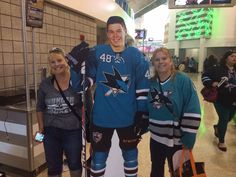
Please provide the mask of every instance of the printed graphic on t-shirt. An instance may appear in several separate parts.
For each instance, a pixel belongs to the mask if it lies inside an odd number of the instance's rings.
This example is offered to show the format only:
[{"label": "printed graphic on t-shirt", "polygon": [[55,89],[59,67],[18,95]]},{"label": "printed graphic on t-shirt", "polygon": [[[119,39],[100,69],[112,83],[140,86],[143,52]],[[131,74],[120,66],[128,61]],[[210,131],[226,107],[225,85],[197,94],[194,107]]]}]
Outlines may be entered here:
[{"label": "printed graphic on t-shirt", "polygon": [[[63,98],[61,97],[57,98],[52,98],[46,99],[47,111],[47,113],[52,114],[66,114],[71,112],[70,108],[68,106],[65,102]],[[68,101],[69,101],[72,106],[74,105],[74,97],[66,97]]]}]

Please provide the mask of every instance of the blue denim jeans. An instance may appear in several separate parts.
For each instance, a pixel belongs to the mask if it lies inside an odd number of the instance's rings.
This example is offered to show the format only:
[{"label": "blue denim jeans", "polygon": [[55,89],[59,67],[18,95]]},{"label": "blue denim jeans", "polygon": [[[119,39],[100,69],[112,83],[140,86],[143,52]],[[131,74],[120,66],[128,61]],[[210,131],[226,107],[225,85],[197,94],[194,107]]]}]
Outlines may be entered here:
[{"label": "blue denim jeans", "polygon": [[48,175],[59,175],[62,173],[63,155],[64,152],[67,159],[69,168],[71,171],[80,170],[82,169],[81,160],[82,141],[81,132],[82,134],[81,129],[71,130],[67,130],[54,127],[45,127],[45,131],[44,144],[45,153],[48,170]]}]

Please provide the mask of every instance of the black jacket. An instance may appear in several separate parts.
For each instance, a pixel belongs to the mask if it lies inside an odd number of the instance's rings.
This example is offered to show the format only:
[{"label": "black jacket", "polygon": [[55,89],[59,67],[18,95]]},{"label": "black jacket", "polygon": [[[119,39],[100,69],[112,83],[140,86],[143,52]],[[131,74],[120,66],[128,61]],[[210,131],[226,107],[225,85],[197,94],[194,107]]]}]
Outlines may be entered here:
[{"label": "black jacket", "polygon": [[233,74],[230,74],[230,72],[227,66],[215,66],[206,71],[202,74],[202,81],[203,85],[207,87],[211,87],[213,82],[220,82],[224,76],[225,77],[228,79],[218,88],[218,97],[217,101],[228,107],[232,107],[236,108],[236,73],[235,69]]}]

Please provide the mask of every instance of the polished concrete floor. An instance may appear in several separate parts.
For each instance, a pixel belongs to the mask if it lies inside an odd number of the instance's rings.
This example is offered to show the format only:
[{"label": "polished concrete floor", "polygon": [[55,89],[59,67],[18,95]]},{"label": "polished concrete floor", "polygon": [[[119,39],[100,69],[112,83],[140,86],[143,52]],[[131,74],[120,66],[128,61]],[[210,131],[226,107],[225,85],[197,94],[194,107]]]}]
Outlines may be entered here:
[{"label": "polished concrete floor", "polygon": [[[202,120],[200,128],[198,134],[196,143],[193,151],[194,155],[196,161],[204,161],[207,175],[207,177],[236,177],[236,127],[233,122],[229,123],[227,132],[226,137],[226,143],[228,148],[227,152],[223,152],[218,149],[216,145],[217,145],[217,140],[213,133],[213,126],[217,121],[217,116],[215,111],[213,105],[204,101],[199,93],[199,97],[201,104],[202,116]],[[138,147],[139,151],[139,170],[138,177],[149,177],[150,171],[150,165],[149,142],[149,134],[146,134],[143,138],[141,142]],[[198,92],[198,94],[202,86],[199,74],[190,74],[190,76],[194,82]],[[45,171],[38,175],[38,177],[47,177],[46,169]],[[62,177],[70,177],[69,172],[65,170]],[[170,176],[168,173],[168,169],[166,169],[166,177]],[[18,175],[11,174],[10,176],[14,177],[18,177]],[[110,176],[113,177],[119,177],[117,176]]]}]

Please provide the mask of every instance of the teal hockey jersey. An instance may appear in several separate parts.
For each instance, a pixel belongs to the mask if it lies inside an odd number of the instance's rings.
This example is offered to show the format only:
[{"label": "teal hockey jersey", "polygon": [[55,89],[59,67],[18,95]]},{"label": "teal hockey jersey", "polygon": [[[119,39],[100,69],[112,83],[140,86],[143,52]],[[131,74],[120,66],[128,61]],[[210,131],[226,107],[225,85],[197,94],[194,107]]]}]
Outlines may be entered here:
[{"label": "teal hockey jersey", "polygon": [[149,129],[150,129],[152,139],[167,146],[172,147],[175,145],[180,145],[184,144],[187,148],[192,148],[195,142],[196,136],[197,131],[200,124],[200,120],[201,116],[200,111],[200,105],[198,97],[194,86],[192,82],[189,77],[182,73],[177,72],[175,76],[171,77],[164,82],[160,83],[164,94],[161,94],[159,85],[158,80],[151,80],[149,93],[148,98],[149,121],[150,123]]},{"label": "teal hockey jersey", "polygon": [[149,89],[149,66],[143,55],[137,48],[131,47],[126,47],[123,51],[119,53],[115,53],[112,49],[110,45],[98,45],[92,49],[89,57],[86,61],[86,75],[92,79],[96,85],[94,100],[95,99],[93,110],[93,124],[103,127],[115,128],[126,127],[132,125],[134,121],[134,116],[136,111],[147,111],[147,97]]}]

